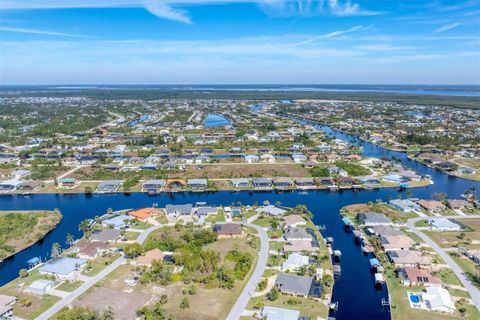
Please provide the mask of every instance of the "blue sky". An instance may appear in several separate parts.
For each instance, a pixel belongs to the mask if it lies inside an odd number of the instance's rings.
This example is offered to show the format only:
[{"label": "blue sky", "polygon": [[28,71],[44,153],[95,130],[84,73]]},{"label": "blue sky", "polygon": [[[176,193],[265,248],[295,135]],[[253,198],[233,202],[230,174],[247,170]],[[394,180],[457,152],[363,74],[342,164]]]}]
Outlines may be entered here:
[{"label": "blue sky", "polygon": [[402,0],[298,0],[294,1],[264,0],[238,1],[230,0],[1,0],[0,5],[0,84],[180,84],[319,83],[323,84],[356,83],[480,84],[480,0]]}]

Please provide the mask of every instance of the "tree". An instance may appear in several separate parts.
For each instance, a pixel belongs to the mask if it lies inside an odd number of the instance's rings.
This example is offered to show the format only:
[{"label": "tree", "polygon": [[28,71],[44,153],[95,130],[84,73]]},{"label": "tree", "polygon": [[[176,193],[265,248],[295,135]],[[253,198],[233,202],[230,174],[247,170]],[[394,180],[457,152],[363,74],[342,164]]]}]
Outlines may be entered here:
[{"label": "tree", "polygon": [[85,219],[81,221],[78,227],[80,231],[82,231],[84,235],[85,235],[85,234],[90,228],[90,221],[87,219]]},{"label": "tree", "polygon": [[24,278],[28,276],[28,270],[24,268],[23,268],[19,270],[19,276],[22,278]]},{"label": "tree", "polygon": [[107,210],[107,214],[112,214],[113,212],[113,210],[110,206]]},{"label": "tree", "polygon": [[267,295],[267,299],[271,301],[274,301],[278,299],[279,293],[278,289],[275,286]]},{"label": "tree", "polygon": [[125,255],[130,258],[135,258],[139,256],[143,253],[143,247],[138,243],[130,243],[132,244],[127,244],[125,247]]},{"label": "tree", "polygon": [[193,284],[189,287],[188,292],[190,295],[195,295],[197,293],[197,289],[195,285],[194,286]]},{"label": "tree", "polygon": [[52,244],[51,252],[51,256],[54,258],[58,257],[61,253],[62,249],[60,244],[56,242]]},{"label": "tree", "polygon": [[74,242],[74,236],[70,233],[68,233],[66,237],[66,243],[68,246],[72,246]]},{"label": "tree", "polygon": [[437,192],[432,194],[432,198],[438,201],[442,202],[446,200],[447,196],[447,194],[443,192]]},{"label": "tree", "polygon": [[92,186],[85,186],[84,191],[86,194],[91,194],[93,193],[93,189]]},{"label": "tree", "polygon": [[27,298],[25,297],[23,297],[19,299],[19,302],[21,306],[25,307],[29,307],[31,305],[31,301]]},{"label": "tree", "polygon": [[179,306],[182,310],[185,309],[186,309],[190,307],[190,305],[189,301],[187,297],[184,297],[181,301],[180,305]]},{"label": "tree", "polygon": [[168,301],[168,296],[166,294],[162,294],[159,300],[159,303],[163,305],[164,303],[165,305]]}]

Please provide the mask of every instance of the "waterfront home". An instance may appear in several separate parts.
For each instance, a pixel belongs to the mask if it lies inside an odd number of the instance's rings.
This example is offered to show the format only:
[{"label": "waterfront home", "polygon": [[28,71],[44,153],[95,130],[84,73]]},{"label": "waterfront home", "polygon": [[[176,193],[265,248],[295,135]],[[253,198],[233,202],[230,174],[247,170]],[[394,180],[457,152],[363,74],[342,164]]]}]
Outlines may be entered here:
[{"label": "waterfront home", "polygon": [[282,218],[283,223],[284,221],[284,226],[287,228],[293,228],[301,225],[305,225],[306,223],[306,221],[302,216],[298,215],[287,215]]},{"label": "waterfront home", "polygon": [[421,295],[423,302],[425,302],[427,308],[432,311],[442,312],[449,313],[454,313],[456,310],[454,302],[453,302],[449,292],[445,289],[439,286],[435,285],[430,285],[426,287],[426,290]]},{"label": "waterfront home", "polygon": [[318,183],[323,186],[330,186],[335,185],[335,181],[330,177],[319,177],[321,178],[317,178]]},{"label": "waterfront home", "polygon": [[294,241],[311,241],[313,240],[313,236],[304,228],[295,227],[293,228],[289,228],[285,231],[285,235],[284,236],[285,240],[289,242]]},{"label": "waterfront home", "polygon": [[462,175],[473,175],[477,173],[479,171],[473,168],[467,167],[459,167],[457,170],[458,173]]},{"label": "waterfront home", "polygon": [[264,154],[260,155],[260,160],[263,162],[271,163],[275,163],[276,161],[275,157],[273,155],[269,154]]},{"label": "waterfront home", "polygon": [[77,182],[75,178],[65,177],[57,180],[58,184],[59,187],[66,188],[73,188],[76,184]]},{"label": "waterfront home", "polygon": [[409,180],[399,174],[395,174],[391,173],[393,174],[388,174],[382,177],[381,179],[386,182],[398,184],[403,183],[408,181]]},{"label": "waterfront home", "polygon": [[231,182],[234,187],[239,188],[247,188],[250,186],[250,182],[248,179],[244,178],[234,178],[229,180],[231,181]]},{"label": "waterfront home", "polygon": [[16,297],[0,294],[0,319],[14,319],[13,310],[13,306],[17,300],[17,298]]},{"label": "waterfront home", "polygon": [[166,209],[167,216],[168,215],[178,216],[187,215],[191,215],[193,206],[191,205],[193,204],[178,204],[180,205],[167,204],[165,209]]},{"label": "waterfront home", "polygon": [[132,217],[142,221],[145,221],[149,218],[153,216],[154,210],[153,208],[141,208],[143,209],[133,210],[128,212],[128,215]]},{"label": "waterfront home", "polygon": [[274,216],[280,216],[286,213],[287,212],[286,210],[273,205],[269,205],[265,206],[262,206],[255,209],[255,213],[260,215],[264,214]]},{"label": "waterfront home", "polygon": [[303,297],[307,297],[311,294],[312,288],[314,285],[314,277],[308,277],[286,274],[279,274],[276,279],[275,284],[280,292],[284,294]]},{"label": "waterfront home", "polygon": [[443,170],[448,171],[452,171],[457,169],[458,167],[459,166],[455,163],[448,161],[444,161],[438,164],[437,163],[437,167]]},{"label": "waterfront home", "polygon": [[96,241],[106,243],[112,242],[116,242],[119,238],[121,233],[121,231],[116,229],[97,229],[92,231],[89,237],[90,241]]},{"label": "waterfront home", "polygon": [[394,229],[392,226],[388,225],[376,225],[374,226],[366,227],[365,229],[368,234],[371,235],[375,235],[381,237],[394,236],[399,235],[403,235],[403,232],[397,229]]},{"label": "waterfront home", "polygon": [[345,177],[341,176],[343,177],[338,177],[336,180],[339,185],[346,186],[353,186],[355,184],[355,180],[353,178],[349,177]]},{"label": "waterfront home", "polygon": [[400,250],[396,251],[392,251],[386,252],[391,262],[398,268],[405,268],[409,267],[414,268],[430,268],[432,264],[432,259],[426,256],[422,256],[421,252],[417,251],[409,250]]},{"label": "waterfront home", "polygon": [[424,200],[422,199],[417,202],[418,205],[429,212],[436,213],[438,213],[446,209],[445,205],[442,202],[434,200]]},{"label": "waterfront home", "polygon": [[1,182],[0,183],[0,191],[13,191],[17,189],[21,186],[23,182],[19,180],[15,179],[11,179]]},{"label": "waterfront home", "polygon": [[288,258],[287,259],[282,265],[282,271],[294,271],[309,265],[309,257],[296,252],[289,254]]},{"label": "waterfront home", "polygon": [[342,177],[344,177],[348,176],[348,174],[345,170],[340,168],[337,166],[334,165],[327,168],[327,171],[328,169],[330,175],[338,175]]},{"label": "waterfront home", "polygon": [[137,266],[142,266],[151,267],[154,261],[163,261],[164,257],[165,256],[163,252],[157,248],[156,248],[146,252],[142,255],[137,258],[135,262]]},{"label": "waterfront home", "polygon": [[398,273],[402,279],[402,284],[406,286],[412,286],[432,284],[437,285],[441,285],[441,280],[433,276],[430,271],[426,269],[412,268],[402,268],[398,270]]},{"label": "waterfront home", "polygon": [[242,228],[240,224],[234,223],[219,223],[214,226],[214,231],[216,232],[219,239],[230,238],[240,238],[244,236],[244,233]]},{"label": "waterfront home", "polygon": [[389,201],[389,205],[400,211],[405,213],[408,212],[416,211],[420,210],[420,209],[419,205],[412,201],[408,199],[394,199]]},{"label": "waterfront home", "polygon": [[312,160],[308,160],[303,163],[303,164],[305,168],[313,168],[317,166],[318,166],[318,162]]},{"label": "waterfront home", "polygon": [[313,188],[316,186],[313,178],[296,178],[294,181],[296,186],[300,189],[308,189]]},{"label": "waterfront home", "polygon": [[162,164],[160,164],[159,168],[165,170],[175,170],[177,169],[177,165],[175,163],[171,162],[166,162]]},{"label": "waterfront home", "polygon": [[298,320],[300,316],[300,311],[275,307],[265,306],[262,310],[261,314],[262,318],[262,319],[269,320]]},{"label": "waterfront home", "polygon": [[357,177],[357,178],[361,183],[366,184],[380,184],[380,180],[378,178],[371,176],[360,176],[362,177]]},{"label": "waterfront home", "polygon": [[249,163],[253,163],[259,161],[259,157],[255,155],[246,155],[244,158],[245,162]]},{"label": "waterfront home", "polygon": [[34,294],[43,296],[44,295],[51,291],[54,287],[55,286],[55,282],[50,280],[41,279],[37,280],[36,280],[29,285],[26,290],[28,292]]},{"label": "waterfront home", "polygon": [[96,258],[97,257],[101,254],[108,251],[109,250],[109,246],[105,243],[101,242],[92,242],[84,240],[82,240],[75,244],[75,252],[77,253],[77,257],[81,259],[87,260],[91,260]]},{"label": "waterfront home", "polygon": [[97,187],[95,192],[98,193],[113,193],[117,191],[120,187],[122,183],[122,181],[118,180],[107,180],[99,183]]},{"label": "waterfront home", "polygon": [[366,227],[382,225],[391,225],[393,224],[389,218],[388,218],[383,214],[372,212],[367,212],[365,213],[359,213],[358,216],[357,216],[362,225]]},{"label": "waterfront home", "polygon": [[410,170],[400,170],[396,173],[399,175],[403,177],[407,180],[415,181],[419,181],[423,178],[415,172]]},{"label": "waterfront home", "polygon": [[78,259],[69,257],[62,257],[58,258],[54,258],[47,262],[39,268],[39,273],[45,275],[52,276],[56,278],[62,279],[66,279],[71,277],[75,272],[80,272],[86,264],[86,260],[82,259]]},{"label": "waterfront home", "polygon": [[161,180],[155,179],[153,180],[148,180],[144,182],[142,186],[143,190],[150,191],[157,191],[160,189],[164,188],[166,186],[166,182],[165,180]]},{"label": "waterfront home", "polygon": [[205,216],[216,214],[217,214],[218,210],[217,207],[209,206],[202,206],[196,209],[196,215],[200,217]]},{"label": "waterfront home", "polygon": [[395,236],[390,236],[380,237],[380,242],[382,249],[386,252],[391,251],[402,250],[406,250],[410,248],[415,243],[408,236],[404,235],[393,235]]},{"label": "waterfront home", "polygon": [[112,227],[116,229],[118,229],[125,228],[128,223],[131,219],[132,218],[128,216],[123,214],[121,215],[113,216],[113,217],[105,219],[101,221],[102,226],[107,227]]},{"label": "waterfront home", "polygon": [[252,184],[254,188],[259,189],[269,189],[273,187],[272,179],[268,178],[253,178],[252,180]]},{"label": "waterfront home", "polygon": [[428,219],[428,223],[429,227],[433,230],[440,231],[460,231],[463,229],[462,226],[446,218],[442,217],[436,217]]},{"label": "waterfront home", "polygon": [[189,179],[187,182],[188,187],[192,189],[193,190],[203,190],[208,188],[208,183],[207,179]]},{"label": "waterfront home", "polygon": [[283,177],[277,177],[279,178],[274,178],[272,181],[275,187],[279,189],[281,189],[288,188],[293,186],[293,181],[291,178]]},{"label": "waterfront home", "polygon": [[461,199],[448,199],[447,202],[449,207],[454,210],[462,210],[470,206],[470,204],[468,201]]},{"label": "waterfront home", "polygon": [[293,153],[292,158],[295,163],[302,163],[306,161],[307,159],[307,157],[305,155],[301,154],[294,154]]}]

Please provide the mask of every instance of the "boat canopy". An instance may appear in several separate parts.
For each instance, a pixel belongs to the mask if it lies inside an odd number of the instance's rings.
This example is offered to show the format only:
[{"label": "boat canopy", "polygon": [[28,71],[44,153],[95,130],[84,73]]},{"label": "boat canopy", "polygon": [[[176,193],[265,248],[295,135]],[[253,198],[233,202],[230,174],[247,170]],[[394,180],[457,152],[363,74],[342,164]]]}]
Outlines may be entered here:
[{"label": "boat canopy", "polygon": [[372,267],[376,267],[380,266],[380,263],[378,259],[374,258],[373,258],[371,259],[370,260],[370,266]]}]

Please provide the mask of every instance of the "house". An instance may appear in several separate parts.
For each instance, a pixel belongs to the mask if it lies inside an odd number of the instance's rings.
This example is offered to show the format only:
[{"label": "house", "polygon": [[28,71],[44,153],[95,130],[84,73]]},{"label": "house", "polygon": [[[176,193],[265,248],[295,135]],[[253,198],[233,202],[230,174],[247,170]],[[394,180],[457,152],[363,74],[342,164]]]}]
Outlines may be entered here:
[{"label": "house", "polygon": [[429,227],[433,230],[440,231],[460,231],[463,229],[462,226],[446,218],[442,217],[436,217],[428,219],[428,223]]},{"label": "house", "polygon": [[16,170],[11,173],[11,177],[15,179],[21,179],[26,177],[31,174],[31,171],[22,169],[17,169],[19,170]]},{"label": "house", "polygon": [[457,170],[458,173],[464,175],[473,175],[477,173],[477,170],[473,168],[467,167],[459,167]]},{"label": "house", "polygon": [[185,215],[191,215],[193,206],[191,205],[193,204],[183,204],[177,205],[167,204],[166,207],[166,211],[167,215],[172,215],[176,216]]},{"label": "house", "polygon": [[113,227],[116,229],[120,229],[125,227],[132,218],[126,215],[122,214],[122,215],[113,216],[113,217],[106,219],[102,220],[101,224],[105,227]]},{"label": "house", "polygon": [[142,187],[144,190],[151,191],[156,191],[165,187],[166,185],[166,181],[164,180],[160,180],[154,179],[156,180],[148,180],[143,183]]},{"label": "house", "polygon": [[218,210],[217,207],[209,206],[203,206],[196,209],[196,215],[200,217],[210,215],[217,214]]},{"label": "house", "polygon": [[100,255],[101,254],[108,251],[109,250],[109,246],[105,243],[101,242],[95,242],[85,241],[81,240],[75,245],[78,258],[86,260],[90,260],[94,259]]},{"label": "house", "polygon": [[386,175],[381,178],[383,181],[391,183],[399,184],[409,181],[406,178],[398,174],[391,173]]},{"label": "house", "polygon": [[129,212],[128,211],[128,215],[134,218],[144,221],[151,217],[153,215],[154,211],[154,209],[152,208],[141,208],[143,209],[133,210]]},{"label": "house", "polygon": [[0,183],[0,191],[13,191],[17,189],[21,186],[23,182],[19,180],[15,179],[11,179],[1,182]]},{"label": "house", "polygon": [[14,319],[13,310],[13,306],[17,300],[17,298],[11,296],[0,294],[0,319]]},{"label": "house", "polygon": [[86,263],[86,260],[82,259],[78,259],[69,257],[62,257],[60,258],[56,258],[52,259],[39,268],[39,273],[45,275],[53,276],[57,278],[64,279],[69,278],[76,272],[82,270]]},{"label": "house", "polygon": [[244,158],[245,162],[249,163],[253,163],[259,161],[259,157],[255,155],[245,155]]},{"label": "house", "polygon": [[142,171],[143,170],[157,170],[157,165],[153,163],[146,163],[141,166]]},{"label": "house", "polygon": [[30,293],[38,295],[44,295],[46,294],[54,288],[55,284],[55,282],[50,280],[40,279],[36,280],[29,285],[26,290]]},{"label": "house", "polygon": [[318,166],[318,162],[312,160],[309,160],[305,161],[303,165],[304,165],[305,168],[313,168],[317,166]]},{"label": "house", "polygon": [[320,177],[322,178],[317,178],[317,182],[318,181],[320,185],[325,186],[330,186],[335,185],[335,181],[330,177]]},{"label": "house", "polygon": [[328,169],[330,175],[338,175],[342,177],[344,177],[348,176],[348,174],[345,170],[340,168],[337,166],[334,165],[327,168],[327,171]]},{"label": "house", "polygon": [[303,189],[308,189],[313,188],[316,186],[313,178],[296,178],[294,181],[297,187]]},{"label": "house", "polygon": [[285,233],[284,236],[285,240],[290,242],[293,241],[313,241],[313,237],[305,228],[301,228],[295,227],[293,228],[288,228]]},{"label": "house", "polygon": [[122,183],[122,181],[118,180],[107,180],[99,183],[97,187],[95,192],[98,193],[113,193],[117,191],[120,187]]},{"label": "house", "polygon": [[360,176],[362,177],[357,177],[357,178],[361,183],[366,184],[380,184],[380,180],[378,178],[371,176]]},{"label": "house", "polygon": [[359,213],[358,216],[357,216],[361,223],[362,224],[366,227],[381,225],[392,225],[392,221],[383,214],[371,212],[366,212],[368,213]]},{"label": "house", "polygon": [[307,159],[307,157],[305,155],[301,154],[294,154],[292,155],[292,159],[293,159],[295,163],[302,163],[306,161]]},{"label": "house", "polygon": [[281,308],[266,306],[262,309],[261,315],[262,319],[269,320],[298,320],[300,316],[300,311]]},{"label": "house", "polygon": [[353,178],[349,177],[342,177],[344,176],[337,178],[336,181],[337,181],[339,185],[349,186],[353,186],[355,184],[355,180]]},{"label": "house", "polygon": [[443,312],[450,313],[455,313],[456,309],[449,292],[445,289],[439,286],[435,285],[431,285],[426,287],[426,292],[422,292],[421,296],[427,307],[429,309],[433,311]]},{"label": "house", "polygon": [[402,283],[407,286],[412,286],[423,285],[427,284],[442,285],[441,280],[433,276],[430,271],[425,269],[411,268],[405,268],[398,271],[403,274],[403,279]]},{"label": "house", "polygon": [[309,264],[309,257],[296,252],[289,254],[288,258],[287,259],[282,265],[282,271],[294,271],[300,269],[301,267],[308,266]]},{"label": "house", "polygon": [[151,250],[146,252],[141,256],[139,256],[136,260],[136,265],[142,266],[151,267],[153,262],[156,261],[161,261],[163,260],[165,255],[162,251],[157,248]]},{"label": "house", "polygon": [[268,206],[263,206],[256,209],[255,208],[255,213],[260,215],[265,214],[273,216],[280,216],[286,213],[287,212],[286,210],[273,205],[266,205]]},{"label": "house", "polygon": [[177,169],[177,165],[175,163],[171,162],[166,162],[160,165],[160,169],[167,170],[175,170]]},{"label": "house", "polygon": [[415,243],[408,236],[404,235],[392,235],[394,236],[390,236],[380,237],[380,243],[382,248],[385,252],[399,250],[408,250]]},{"label": "house", "polygon": [[405,213],[408,212],[416,211],[420,210],[420,209],[419,205],[412,201],[408,199],[394,199],[389,201],[389,205],[400,211]]},{"label": "house", "polygon": [[428,211],[433,213],[437,213],[442,211],[446,208],[444,204],[442,202],[434,200],[420,200],[416,203],[424,209]]},{"label": "house", "polygon": [[203,190],[208,188],[208,183],[207,179],[189,179],[187,182],[188,187],[192,189],[193,190]]},{"label": "house", "polygon": [[65,178],[61,178],[57,180],[59,188],[60,187],[67,188],[71,188],[75,186],[77,182],[75,178],[63,177]]},{"label": "house", "polygon": [[478,250],[468,250],[467,253],[467,257],[477,264],[480,264],[480,249],[476,249]]},{"label": "house", "polygon": [[305,219],[301,216],[297,215],[286,215],[288,216],[284,216],[282,219],[285,225],[285,227],[289,228],[293,228],[301,225],[305,225],[306,223]]},{"label": "house", "polygon": [[447,202],[449,207],[454,210],[462,210],[470,206],[470,204],[468,201],[461,199],[448,199]]},{"label": "house", "polygon": [[273,179],[265,178],[253,178],[252,180],[252,184],[254,188],[261,189],[267,189],[272,188],[273,185],[272,180]]},{"label": "house", "polygon": [[294,275],[284,274],[279,274],[276,279],[275,285],[276,285],[280,292],[285,294],[304,297],[308,297],[312,289],[314,278],[312,277],[306,277]]},{"label": "house", "polygon": [[121,231],[116,229],[97,229],[92,231],[89,237],[90,241],[97,241],[105,243],[118,241],[117,240],[119,239]]},{"label": "house", "polygon": [[401,235],[405,234],[401,231],[393,228],[392,226],[388,225],[377,225],[375,226],[371,226],[366,228],[367,233],[371,235],[375,235],[381,237],[393,236],[397,235]]},{"label": "house", "polygon": [[233,178],[235,179],[230,179],[231,182],[234,187],[239,188],[247,188],[250,186],[250,182],[248,179],[244,178]]},{"label": "house", "polygon": [[431,258],[422,255],[419,251],[405,250],[399,250],[393,251],[386,252],[391,262],[398,268],[405,268],[409,267],[414,268],[429,268],[432,264]]},{"label": "house", "polygon": [[237,223],[222,223],[220,224],[216,224],[214,228],[216,232],[219,239],[228,238],[240,238],[244,236],[244,233],[241,225]]},{"label": "house", "polygon": [[446,171],[450,171],[455,170],[458,168],[458,165],[455,163],[448,161],[444,161],[438,164],[437,163],[437,168],[438,167]]},{"label": "house", "polygon": [[273,178],[273,183],[276,188],[281,189],[288,188],[293,186],[293,181],[291,178],[283,177]]},{"label": "house", "polygon": [[304,144],[302,143],[295,142],[297,143],[293,143],[292,148],[294,150],[301,150],[305,148]]}]

